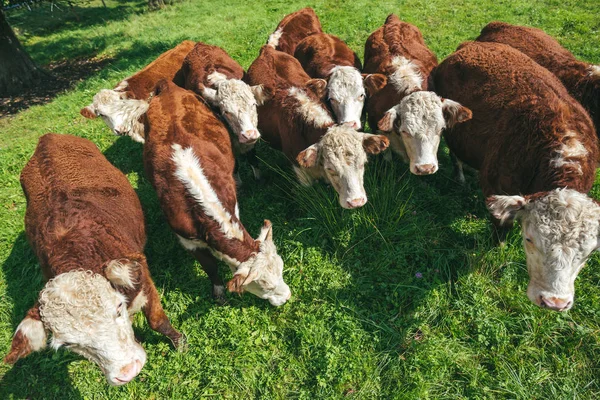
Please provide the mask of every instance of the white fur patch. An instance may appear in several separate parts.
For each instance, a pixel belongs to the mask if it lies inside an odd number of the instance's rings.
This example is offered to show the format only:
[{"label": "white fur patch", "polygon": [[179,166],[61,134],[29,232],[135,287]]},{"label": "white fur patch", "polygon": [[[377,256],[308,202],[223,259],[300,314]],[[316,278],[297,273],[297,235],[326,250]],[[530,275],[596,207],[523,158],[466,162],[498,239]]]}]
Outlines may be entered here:
[{"label": "white fur patch", "polygon": [[194,240],[184,238],[180,235],[176,235],[178,238],[181,244],[186,250],[193,251],[197,249],[203,249],[208,248],[208,244],[205,242],[201,240],[197,239],[192,239]]},{"label": "white fur patch", "polygon": [[594,76],[600,76],[600,65],[590,65],[589,68],[589,75]]},{"label": "white fur patch", "polygon": [[128,87],[129,86],[128,81],[127,79],[126,79],[122,81],[112,90],[119,91],[125,91]]},{"label": "white fur patch", "polygon": [[588,153],[587,149],[583,145],[576,137],[575,132],[567,132],[565,135],[566,138],[559,148],[554,151],[558,154],[550,162],[551,167],[560,168],[568,166],[575,168],[578,174],[582,174],[581,161]]},{"label": "white fur patch", "polygon": [[296,87],[291,87],[288,92],[292,96],[300,103],[297,110],[302,116],[306,122],[318,128],[326,127],[333,124],[334,122],[329,114],[320,103],[317,103],[308,96],[305,91]]},{"label": "white fur patch", "polygon": [[19,324],[16,330],[15,335],[20,331],[23,336],[27,338],[32,351],[38,351],[46,346],[47,339],[45,330],[42,322],[31,318],[27,317]]},{"label": "white fur patch", "polygon": [[279,28],[269,36],[267,44],[268,45],[274,48],[277,48],[279,44],[279,41],[281,37],[283,32],[282,28]]},{"label": "white fur patch", "polygon": [[421,90],[421,86],[423,82],[423,78],[419,69],[412,61],[402,56],[395,56],[391,62],[394,72],[388,76],[388,82],[390,82],[399,93],[408,93],[417,90]]},{"label": "white fur patch", "polygon": [[206,215],[213,219],[218,223],[223,234],[229,239],[235,238],[239,240],[243,240],[243,231],[237,223],[233,221],[230,213],[224,208],[219,199],[205,175],[198,159],[194,153],[191,147],[184,149],[178,144],[173,144],[172,148],[173,150],[172,160],[176,167],[175,175],[184,185],[189,192],[196,200],[202,208]]},{"label": "white fur patch", "polygon": [[107,265],[105,270],[107,279],[117,285],[126,287],[133,288],[137,282],[131,277],[129,264],[120,262],[123,260],[111,260]]},{"label": "white fur patch", "polygon": [[217,71],[213,71],[215,72],[210,73],[207,77],[208,82],[211,86],[221,81],[223,81],[227,80],[227,76]]},{"label": "white fur patch", "polygon": [[146,305],[148,300],[146,296],[143,291],[140,291],[139,293],[133,300],[130,304],[128,308],[130,317],[133,318],[133,315],[138,312]]}]

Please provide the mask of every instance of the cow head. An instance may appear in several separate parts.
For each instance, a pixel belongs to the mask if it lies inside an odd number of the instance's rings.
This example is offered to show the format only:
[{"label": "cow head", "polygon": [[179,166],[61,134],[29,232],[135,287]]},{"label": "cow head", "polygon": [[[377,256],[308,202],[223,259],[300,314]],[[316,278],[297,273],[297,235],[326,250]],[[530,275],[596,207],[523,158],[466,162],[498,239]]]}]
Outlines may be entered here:
[{"label": "cow head", "polygon": [[520,196],[493,196],[487,199],[487,206],[493,216],[505,224],[510,223],[516,218],[520,221],[530,280],[528,285],[527,294],[530,300],[539,306],[559,311],[565,311],[572,307],[574,299],[574,281],[591,253],[599,248],[600,206],[585,194],[569,189],[556,189],[549,192],[524,197]]},{"label": "cow head", "polygon": [[[313,175],[321,176],[332,185],[338,194],[340,205],[344,208],[349,209],[361,207],[367,202],[367,196],[363,185],[364,173],[364,167],[367,161],[367,154],[378,154],[389,146],[389,141],[384,135],[375,135],[359,132],[345,125],[337,125],[328,129],[325,135],[316,143],[302,151],[297,157],[298,164],[303,168],[310,169],[317,172]],[[304,179],[299,175],[300,181]]]},{"label": "cow head", "polygon": [[135,340],[127,308],[126,298],[113,287],[129,284],[134,277],[135,263],[120,259],[119,262],[109,263],[106,268],[107,276],[115,276],[114,281],[110,281],[101,275],[81,270],[64,273],[47,282],[39,297],[39,313],[41,321],[26,317],[18,327],[14,337],[10,353],[6,356],[5,360],[12,363],[34,351],[40,350],[46,346],[46,331],[52,334],[51,347],[55,348],[64,347],[83,356],[99,365],[111,385],[121,385],[127,383],[138,375],[146,361],[145,351]]},{"label": "cow head", "polygon": [[284,304],[291,296],[291,292],[289,286],[283,281],[283,260],[278,254],[272,236],[272,225],[270,221],[265,220],[264,225],[257,240],[260,244],[260,249],[258,253],[239,265],[233,277],[227,284],[229,291],[240,293],[247,291],[263,299],[267,299],[273,306],[279,306]]},{"label": "cow head", "polygon": [[337,120],[341,124],[346,124],[355,129],[361,129],[361,116],[365,98],[365,91],[361,74],[356,68],[348,66],[337,66],[332,69],[328,78],[327,91],[330,103]]},{"label": "cow head", "polygon": [[103,89],[94,96],[92,104],[81,109],[80,113],[85,117],[91,119],[100,116],[112,131],[119,136],[129,135],[134,141],[144,143],[144,124],[138,120],[148,109],[149,105],[147,101],[143,100],[129,99],[126,92],[115,90]]},{"label": "cow head", "polygon": [[261,85],[254,86],[250,86],[241,80],[235,79],[228,79],[224,74],[217,72],[213,72],[208,76],[209,86],[202,86],[200,89],[203,97],[214,107],[218,108],[221,114],[238,138],[239,142],[247,144],[253,143],[261,137],[257,127],[258,121],[257,105],[261,105],[268,100],[268,95]]},{"label": "cow head", "polygon": [[382,131],[400,136],[410,162],[410,169],[413,174],[420,175],[434,174],[438,169],[437,153],[443,128],[452,128],[456,123],[461,123],[471,119],[472,114],[469,109],[451,100],[441,98],[433,92],[425,91],[415,91],[404,97],[398,105],[388,110],[378,123],[378,128]]}]

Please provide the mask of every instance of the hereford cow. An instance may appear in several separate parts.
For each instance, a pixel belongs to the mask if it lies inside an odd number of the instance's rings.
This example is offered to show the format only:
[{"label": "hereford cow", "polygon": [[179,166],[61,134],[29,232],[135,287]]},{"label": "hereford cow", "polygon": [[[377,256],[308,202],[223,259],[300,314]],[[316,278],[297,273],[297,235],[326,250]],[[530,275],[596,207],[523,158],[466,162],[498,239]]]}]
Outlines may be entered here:
[{"label": "hereford cow", "polygon": [[64,347],[82,355],[100,366],[111,385],[123,385],[138,375],[146,360],[144,349],[135,341],[130,319],[140,308],[144,313],[152,329],[169,337],[177,347],[185,339],[171,325],[161,306],[159,295],[151,278],[143,251],[146,240],[142,208],[135,192],[124,175],[107,161],[94,144],[88,140],[67,135],[48,134],[41,137],[35,152],[21,173],[21,182],[27,201],[25,228],[30,243],[39,260],[46,283],[40,293],[38,301],[17,328],[6,362],[11,364],[33,352],[46,347],[47,333],[52,333],[51,347],[55,348]]},{"label": "hereford cow", "polygon": [[570,51],[564,48],[553,38],[540,29],[513,25],[502,22],[491,22],[482,30],[480,35],[476,40],[482,42],[495,42],[509,45],[521,51],[554,74],[560,79],[571,95],[587,109],[595,125],[598,137],[600,134],[600,66],[587,63],[577,60]]},{"label": "hereford cow", "polygon": [[463,45],[437,68],[433,75],[436,89],[440,95],[454,98],[473,110],[474,118],[445,132],[445,139],[451,151],[462,161],[478,170],[481,187],[496,224],[509,226],[516,217],[521,223],[530,279],[527,295],[537,305],[561,311],[571,308],[574,296],[574,281],[589,255],[598,247],[600,216],[600,206],[586,194],[594,183],[598,146],[592,122],[582,106],[570,96],[559,80],[547,70],[519,51],[503,44],[474,42]]},{"label": "hereford cow", "polygon": [[144,134],[143,115],[147,111],[150,98],[157,82],[162,79],[172,80],[182,87],[184,83],[183,76],[181,69],[184,59],[193,48],[195,43],[191,41],[184,41],[176,47],[162,54],[154,61],[139,72],[130,77],[123,80],[113,90],[103,89],[94,96],[92,104],[81,109],[80,113],[85,117],[92,119],[99,115],[115,134],[120,136],[127,135],[139,143],[144,143]]},{"label": "hereford cow", "polygon": [[270,97],[264,105],[259,108],[259,127],[266,141],[286,155],[289,159],[297,161],[298,165],[293,167],[301,184],[310,185],[315,180],[321,178],[332,184],[338,194],[340,205],[344,208],[355,208],[363,206],[368,200],[363,186],[364,166],[367,160],[367,154],[376,154],[386,149],[389,143],[384,136],[367,134],[357,131],[347,125],[336,126],[323,100],[326,82],[319,79],[312,79],[305,73],[297,60],[293,57],[268,45],[262,48],[259,56],[248,69],[247,78],[251,84],[262,84]]},{"label": "hereford cow", "polygon": [[327,80],[327,90],[326,94],[338,122],[342,124],[347,124],[356,129],[361,129],[361,118],[365,95],[361,73],[361,64],[357,55],[341,40],[335,36],[323,33],[318,33],[307,37],[297,45],[294,55],[300,63],[309,76]]},{"label": "hereford cow", "polygon": [[384,25],[371,34],[365,45],[364,73],[371,74],[364,79],[368,97],[367,102],[368,120],[372,130],[378,129],[389,134],[392,149],[401,156],[404,161],[410,163],[410,171],[417,175],[426,175],[435,173],[438,169],[437,153],[443,129],[471,119],[471,111],[454,101],[442,98],[431,91],[427,91],[429,74],[437,64],[436,56],[425,45],[421,32],[415,26],[399,20],[396,15],[392,14],[387,17]]},{"label": "hereford cow", "polygon": [[316,14],[312,8],[307,7],[285,16],[278,25],[275,31],[269,37],[267,44],[278,50],[286,53],[290,55],[294,55],[296,47],[304,38],[314,34],[322,33],[321,24]]},{"label": "hereford cow", "polygon": [[217,258],[228,264],[235,276],[227,284],[230,291],[241,293],[246,290],[276,306],[284,304],[292,293],[282,277],[283,262],[277,251],[272,238],[272,225],[266,220],[258,239],[252,239],[240,221],[233,173],[234,161],[229,134],[225,126],[203,102],[199,101],[194,93],[181,88],[163,79],[157,86],[156,95],[152,100],[146,117],[147,134],[144,150],[144,164],[147,175],[156,190],[164,213],[183,246],[195,256],[213,284],[213,295],[222,301],[224,288],[217,270]]}]

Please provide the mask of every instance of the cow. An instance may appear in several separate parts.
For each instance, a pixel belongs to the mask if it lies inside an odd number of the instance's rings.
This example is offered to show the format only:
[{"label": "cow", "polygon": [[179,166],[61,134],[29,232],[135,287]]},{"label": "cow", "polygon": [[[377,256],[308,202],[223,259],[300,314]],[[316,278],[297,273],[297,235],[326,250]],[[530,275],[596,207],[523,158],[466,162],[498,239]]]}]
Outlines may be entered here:
[{"label": "cow", "polygon": [[347,124],[357,130],[361,128],[361,118],[365,97],[365,91],[361,74],[361,63],[357,55],[340,39],[336,36],[324,33],[319,33],[308,36],[297,45],[294,56],[300,63],[308,75],[314,78],[319,78],[327,80],[327,91],[326,95],[329,100],[332,109],[338,123]]},{"label": "cow", "polygon": [[267,45],[262,48],[258,57],[248,69],[247,78],[251,84],[262,84],[269,97],[265,104],[259,107],[259,127],[265,140],[273,147],[281,151],[291,160],[295,160],[294,170],[300,183],[307,186],[320,178],[331,184],[338,194],[339,205],[347,209],[361,207],[368,201],[363,184],[364,166],[367,160],[367,154],[377,154],[387,148],[389,141],[385,136],[362,133],[346,125],[335,125],[332,117],[324,101],[326,82],[321,79],[312,79],[305,73],[300,64],[294,57]]},{"label": "cow", "polygon": [[51,348],[64,347],[87,358],[99,365],[111,385],[124,385],[138,375],[146,360],[145,350],[135,340],[130,318],[142,309],[151,328],[167,336],[177,346],[183,345],[184,337],[172,327],[162,308],[159,295],[152,280],[143,251],[146,239],[143,212],[135,192],[124,175],[108,162],[93,143],[85,139],[68,135],[46,134],[40,138],[34,154],[21,173],[21,184],[27,200],[25,228],[28,239],[40,263],[46,283],[36,303],[17,327],[10,351],[4,360],[11,364],[33,352],[46,348],[48,332],[52,334]]},{"label": "cow", "polygon": [[425,44],[421,33],[417,27],[402,21],[395,14],[389,14],[384,25],[370,35],[365,45],[364,65],[363,72],[368,74],[364,80],[367,91],[367,105],[368,121],[372,130],[378,129],[389,135],[391,149],[402,157],[404,162],[410,163],[410,172],[417,175],[426,175],[435,173],[438,169],[437,152],[443,130],[470,119],[472,115],[469,109],[454,101],[439,97],[434,91],[428,91],[428,78],[432,70],[437,64],[437,58]]},{"label": "cow", "polygon": [[595,125],[597,135],[600,136],[600,66],[591,64],[577,60],[572,53],[563,47],[552,37],[539,29],[514,25],[502,22],[492,22],[485,26],[476,40],[482,42],[495,42],[509,45],[519,50],[547,69],[558,77],[571,95],[582,104],[589,113]]},{"label": "cow", "polygon": [[286,15],[281,21],[274,32],[269,36],[267,45],[271,46],[278,50],[293,56],[297,45],[305,38],[314,34],[322,33],[322,29],[321,24],[314,10],[310,7],[306,7],[293,13]]},{"label": "cow", "polygon": [[290,289],[283,279],[283,260],[278,254],[272,236],[272,224],[266,219],[260,234],[256,240],[252,239],[240,221],[235,182],[233,176],[234,160],[229,134],[224,124],[218,119],[207,105],[198,99],[197,95],[164,79],[157,84],[155,96],[151,101],[146,117],[147,132],[143,155],[146,174],[156,191],[164,214],[183,247],[190,251],[199,262],[211,281],[213,295],[220,301],[224,301],[224,287],[218,273],[217,258],[226,263],[235,275],[226,285],[231,292],[241,293],[247,291],[277,306],[284,304],[291,296]]},{"label": "cow", "polygon": [[123,80],[113,89],[102,89],[94,96],[92,104],[81,109],[80,114],[87,118],[92,119],[100,116],[112,131],[119,136],[130,136],[134,141],[144,143],[144,133],[143,116],[148,108],[149,100],[158,81],[162,79],[172,80],[180,86],[185,85],[181,68],[186,55],[195,47],[195,42],[186,40],[174,48],[162,54],[155,60],[139,72]]},{"label": "cow", "polygon": [[527,291],[528,298],[537,305],[560,311],[571,309],[574,299],[574,282],[590,253],[598,248],[600,217],[600,205],[586,194],[594,184],[598,145],[592,121],[581,105],[569,95],[562,83],[550,72],[516,49],[499,43],[471,42],[463,45],[439,65],[433,74],[436,91],[442,96],[452,97],[472,110],[474,117],[471,121],[457,125],[445,132],[444,137],[451,151],[463,162],[479,171],[479,181],[495,226],[510,226],[515,219],[520,221],[530,280]]}]

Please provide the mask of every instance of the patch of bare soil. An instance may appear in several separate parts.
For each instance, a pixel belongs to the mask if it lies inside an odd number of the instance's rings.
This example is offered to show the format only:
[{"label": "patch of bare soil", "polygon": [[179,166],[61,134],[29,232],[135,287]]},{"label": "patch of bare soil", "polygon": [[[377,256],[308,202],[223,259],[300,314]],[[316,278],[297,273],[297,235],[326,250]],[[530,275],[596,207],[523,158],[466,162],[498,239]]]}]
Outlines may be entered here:
[{"label": "patch of bare soil", "polygon": [[54,63],[50,63],[42,68],[50,74],[50,79],[44,79],[41,83],[17,96],[7,97],[0,97],[0,118],[15,114],[34,105],[44,104],[50,101],[59,94],[74,87],[76,83],[99,71],[112,61],[112,58],[81,58]]}]

